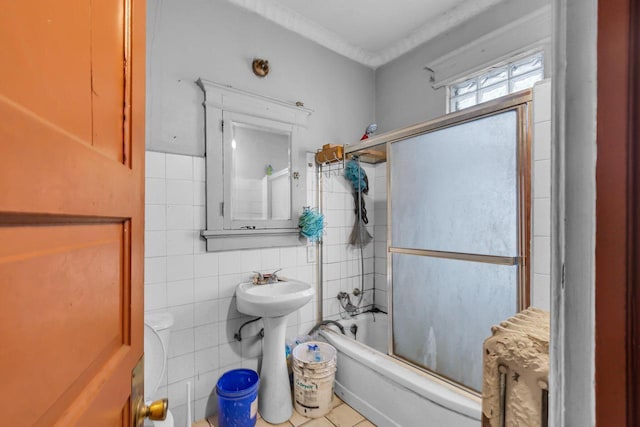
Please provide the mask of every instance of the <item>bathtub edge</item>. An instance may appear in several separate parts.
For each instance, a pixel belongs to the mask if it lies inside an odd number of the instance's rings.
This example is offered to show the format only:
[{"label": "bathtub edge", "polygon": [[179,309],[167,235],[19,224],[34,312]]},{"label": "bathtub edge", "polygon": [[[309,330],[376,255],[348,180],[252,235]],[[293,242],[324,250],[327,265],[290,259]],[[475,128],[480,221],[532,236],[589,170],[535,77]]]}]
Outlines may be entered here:
[{"label": "bathtub edge", "polygon": [[[428,373],[421,374],[413,371],[407,367],[398,367],[407,370],[407,373],[397,372],[393,369],[387,369],[385,364],[394,364],[388,366],[393,366],[401,362],[391,357],[354,340],[342,336],[330,328],[320,329],[320,334],[330,343],[335,346],[349,357],[355,359],[364,359],[378,368],[384,369],[389,379],[444,408],[481,422],[482,417],[481,400],[461,391],[456,390],[451,386],[439,383],[435,378],[428,378]],[[422,385],[408,380],[409,375],[415,375],[424,380]],[[358,351],[350,346],[357,347]]]}]

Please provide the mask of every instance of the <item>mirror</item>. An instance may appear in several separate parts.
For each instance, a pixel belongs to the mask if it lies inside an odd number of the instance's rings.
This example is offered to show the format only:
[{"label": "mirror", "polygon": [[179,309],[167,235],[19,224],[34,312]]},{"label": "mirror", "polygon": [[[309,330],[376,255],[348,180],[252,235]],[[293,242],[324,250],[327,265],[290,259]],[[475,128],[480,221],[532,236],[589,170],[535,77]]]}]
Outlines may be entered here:
[{"label": "mirror", "polygon": [[307,137],[306,120],[312,111],[301,106],[233,88],[199,78],[198,83],[204,94],[206,153],[206,229],[200,233],[207,240],[207,251],[220,251],[297,245],[301,243],[299,239],[298,218],[306,201],[305,163],[306,153],[300,146],[300,141]]},{"label": "mirror", "polygon": [[231,163],[229,168],[230,178],[230,218],[231,228],[240,228],[260,225],[261,220],[291,220],[291,132],[285,130],[271,129],[233,120],[230,127],[230,143],[225,156]]}]

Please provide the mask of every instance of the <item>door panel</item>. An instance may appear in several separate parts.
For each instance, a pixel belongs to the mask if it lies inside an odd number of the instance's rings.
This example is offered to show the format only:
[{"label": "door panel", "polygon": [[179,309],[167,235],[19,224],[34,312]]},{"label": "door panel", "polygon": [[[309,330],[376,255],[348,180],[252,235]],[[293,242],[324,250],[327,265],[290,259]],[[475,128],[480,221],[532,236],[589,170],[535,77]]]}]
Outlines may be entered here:
[{"label": "door panel", "polygon": [[45,119],[87,142],[91,142],[91,25],[91,2],[79,0],[67,0],[60,2],[41,0],[18,1],[2,0],[2,13],[0,17],[0,37],[2,41],[3,63],[0,72],[0,93]]},{"label": "door panel", "polygon": [[0,384],[0,411],[7,426],[130,426],[131,372],[143,353],[144,111],[145,42],[144,37],[144,1],[62,0],[57,2],[0,0],[0,46],[6,66],[0,67],[0,279],[0,323],[2,380]]},{"label": "door panel", "polygon": [[[123,218],[131,206],[139,201],[143,184],[131,179],[137,174],[119,161],[114,161],[81,140],[19,106],[11,103],[0,94],[0,131],[3,137],[2,156],[6,166],[0,169],[0,192],[3,196],[0,202],[0,211],[23,213],[28,212],[39,213]],[[135,187],[122,191],[128,184]]]},{"label": "door panel", "polygon": [[0,366],[12,367],[3,376],[4,385],[19,396],[31,396],[9,407],[9,419],[22,419],[27,426],[33,424],[47,412],[62,412],[65,408],[57,408],[55,403],[68,389],[66,378],[76,378],[74,387],[85,386],[94,377],[106,362],[116,354],[122,345],[127,345],[122,332],[129,327],[124,323],[123,295],[130,293],[129,284],[123,281],[123,250],[125,233],[123,224],[96,224],[88,225],[17,226],[0,228],[0,241],[16,243],[10,247],[0,247],[0,276],[4,282],[3,303],[10,307],[24,307],[29,309],[0,311],[0,336],[8,338],[8,344],[0,354]]}]

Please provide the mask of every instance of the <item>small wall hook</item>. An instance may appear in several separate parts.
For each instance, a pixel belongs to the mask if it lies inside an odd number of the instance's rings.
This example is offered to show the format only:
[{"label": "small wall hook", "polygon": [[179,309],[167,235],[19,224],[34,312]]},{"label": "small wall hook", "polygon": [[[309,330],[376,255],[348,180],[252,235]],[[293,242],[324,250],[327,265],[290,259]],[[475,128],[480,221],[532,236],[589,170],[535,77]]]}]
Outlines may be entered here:
[{"label": "small wall hook", "polygon": [[268,60],[263,59],[259,58],[255,58],[252,63],[252,69],[255,75],[259,77],[265,77],[269,74],[270,68]]},{"label": "small wall hook", "polygon": [[427,66],[424,66],[424,71],[425,69],[428,73],[429,71],[429,82],[431,83],[435,83],[436,79],[435,78],[435,71],[431,68]]}]

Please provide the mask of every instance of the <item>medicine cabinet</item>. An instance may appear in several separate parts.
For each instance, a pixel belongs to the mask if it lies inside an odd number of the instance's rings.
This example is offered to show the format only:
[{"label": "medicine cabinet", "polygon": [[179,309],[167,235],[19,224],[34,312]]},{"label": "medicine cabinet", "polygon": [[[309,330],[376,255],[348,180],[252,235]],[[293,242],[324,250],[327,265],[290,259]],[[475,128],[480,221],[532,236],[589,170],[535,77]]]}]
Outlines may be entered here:
[{"label": "medicine cabinet", "polygon": [[300,244],[297,221],[306,199],[305,154],[301,147],[301,140],[305,138],[307,117],[311,114],[311,110],[288,102],[241,90],[199,78],[197,82],[204,95],[206,170],[206,228],[201,234],[206,240],[207,251],[219,251],[296,245]]}]

